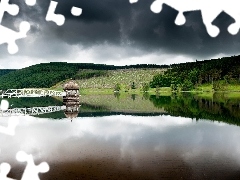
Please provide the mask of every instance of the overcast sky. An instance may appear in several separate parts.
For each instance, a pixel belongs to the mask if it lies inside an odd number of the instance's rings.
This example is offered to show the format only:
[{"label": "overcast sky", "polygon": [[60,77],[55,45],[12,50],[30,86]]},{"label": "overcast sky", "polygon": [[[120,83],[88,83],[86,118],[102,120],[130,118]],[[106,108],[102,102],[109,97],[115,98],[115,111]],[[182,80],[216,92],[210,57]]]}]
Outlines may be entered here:
[{"label": "overcast sky", "polygon": [[[17,41],[19,48],[19,52],[14,55],[10,55],[7,50],[7,44],[0,45],[0,68],[22,68],[33,64],[37,64],[43,62],[60,61],[81,63],[85,62],[100,63],[118,65],[141,64],[166,64],[215,58],[225,56],[238,55],[240,44],[240,33],[234,36],[227,33],[227,27],[235,21],[225,13],[221,13],[213,23],[220,28],[220,33],[215,39],[209,36],[202,21],[201,15],[200,11],[189,12],[185,13],[187,21],[183,26],[177,26],[174,22],[178,12],[165,4],[161,13],[155,14],[149,9],[154,0],[139,0],[139,2],[132,4],[127,0],[55,0],[59,2],[55,12],[62,14],[67,18],[63,26],[59,26],[52,22],[47,22],[45,19],[50,2],[50,0],[37,0],[37,4],[32,7],[27,6],[23,0],[10,0],[11,3],[17,3],[20,7],[20,13],[14,17],[5,12],[2,25],[12,29],[17,30],[21,21],[28,21],[31,25],[31,29],[28,34],[27,38]],[[81,7],[83,12],[81,16],[75,17],[70,13],[72,6]]]}]

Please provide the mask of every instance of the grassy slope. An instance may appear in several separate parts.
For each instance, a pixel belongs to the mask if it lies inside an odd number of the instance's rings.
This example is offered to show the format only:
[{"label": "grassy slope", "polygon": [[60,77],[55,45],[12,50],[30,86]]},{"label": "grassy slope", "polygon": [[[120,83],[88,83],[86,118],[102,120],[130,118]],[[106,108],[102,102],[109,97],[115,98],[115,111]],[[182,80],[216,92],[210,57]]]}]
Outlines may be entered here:
[{"label": "grassy slope", "polygon": [[[49,88],[53,86],[61,81],[67,80],[71,78],[74,79],[86,77],[92,77],[100,75],[105,75],[106,70],[128,69],[137,68],[135,69],[146,68],[157,68],[161,69],[166,67],[155,65],[146,65],[148,64],[143,65],[123,66],[117,66],[100,64],[82,63],[73,63],[55,62],[50,63],[44,63],[38,64],[28,67],[14,71],[8,72],[8,70],[4,70],[0,71],[0,89],[5,90],[13,88]],[[110,76],[112,76],[110,72],[109,70]]]},{"label": "grassy slope", "polygon": [[[99,89],[97,88],[102,89],[102,88],[107,89],[113,89],[116,84],[119,83],[121,84],[121,88],[122,90],[126,90],[130,89],[132,81],[133,82],[134,82],[137,88],[141,87],[143,83],[149,83],[152,79],[154,75],[161,73],[165,70],[163,69],[122,69],[120,70],[109,70],[108,72],[108,76],[93,77],[89,79],[85,79],[77,80],[77,82],[80,86],[80,89],[95,89],[93,88]],[[61,82],[56,85],[52,88],[61,89],[63,82]]]}]

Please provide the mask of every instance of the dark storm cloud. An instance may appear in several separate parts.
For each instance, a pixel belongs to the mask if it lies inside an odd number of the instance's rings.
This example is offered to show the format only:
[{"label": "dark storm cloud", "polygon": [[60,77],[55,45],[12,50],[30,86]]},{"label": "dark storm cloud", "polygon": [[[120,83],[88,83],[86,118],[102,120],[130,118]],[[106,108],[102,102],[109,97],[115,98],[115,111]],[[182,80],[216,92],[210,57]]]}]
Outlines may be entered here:
[{"label": "dark storm cloud", "polygon": [[[39,55],[46,56],[51,53],[51,55],[56,54],[61,55],[67,53],[68,51],[64,44],[81,46],[83,48],[89,48],[89,47],[106,43],[127,48],[132,47],[139,49],[143,52],[152,53],[164,52],[169,54],[184,55],[198,59],[202,59],[214,56],[218,54],[238,54],[240,42],[240,33],[234,37],[227,32],[228,25],[234,22],[233,18],[223,13],[212,23],[221,28],[221,32],[217,38],[212,38],[208,35],[205,27],[203,24],[200,11],[190,12],[185,13],[187,21],[185,25],[181,26],[176,26],[174,22],[177,15],[177,11],[166,5],[163,6],[162,12],[158,14],[154,14],[150,9],[153,0],[139,0],[139,3],[130,4],[128,0],[56,0],[59,2],[55,12],[62,14],[66,17],[65,25],[59,27],[54,22],[47,22],[44,20],[51,0],[38,0],[35,7],[28,7],[22,2],[16,0],[12,0],[11,3],[21,4],[21,10],[23,10],[18,16],[19,19],[24,19],[30,21],[32,26],[30,35],[38,37],[39,44],[35,44],[46,54],[39,53]],[[72,6],[80,7],[84,10],[81,16],[75,17],[70,13]],[[11,17],[6,15],[4,23],[11,27]],[[34,54],[32,50],[26,52]],[[65,50],[56,51],[57,48]],[[24,46],[29,48],[27,45]]]},{"label": "dark storm cloud", "polygon": [[[66,17],[66,22],[64,26],[56,29],[59,34],[59,38],[61,38],[68,43],[83,43],[88,44],[101,43],[105,41],[116,44],[126,43],[130,42],[132,45],[147,51],[155,51],[158,49],[163,49],[169,53],[186,54],[194,56],[205,57],[220,53],[233,53],[238,52],[238,48],[240,44],[240,35],[234,36],[230,35],[227,31],[227,26],[235,21],[232,18],[226,14],[222,13],[213,23],[222,29],[220,35],[216,38],[211,38],[207,33],[204,25],[203,24],[200,11],[185,13],[187,20],[186,24],[182,26],[176,26],[174,22],[177,15],[177,11],[164,4],[163,11],[159,14],[155,14],[150,10],[150,6],[153,1],[149,0],[141,0],[135,4],[130,4],[128,0],[77,0],[71,0],[69,1],[59,0],[59,4],[56,12],[64,14]],[[82,16],[76,18],[71,15],[70,10],[72,6],[82,7],[83,11]]]}]

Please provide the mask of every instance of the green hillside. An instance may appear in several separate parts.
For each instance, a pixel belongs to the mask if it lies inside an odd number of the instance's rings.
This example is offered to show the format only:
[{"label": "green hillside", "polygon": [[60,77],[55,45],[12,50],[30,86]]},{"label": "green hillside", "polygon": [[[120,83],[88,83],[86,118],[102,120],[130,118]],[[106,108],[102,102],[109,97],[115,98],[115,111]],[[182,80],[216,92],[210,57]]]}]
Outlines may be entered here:
[{"label": "green hillside", "polygon": [[50,88],[58,83],[70,78],[75,79],[88,79],[92,77],[103,76],[107,75],[106,71],[112,70],[125,69],[129,69],[136,68],[134,69],[147,68],[161,68],[159,69],[169,67],[165,65],[159,66],[161,65],[141,65],[121,66],[117,66],[101,64],[85,63],[77,63],[53,62],[51,63],[42,63],[18,70],[10,72],[4,75],[0,76],[0,89],[5,90],[11,88]]},{"label": "green hillside", "polygon": [[18,70],[4,70],[0,71],[0,90],[5,90],[11,88],[50,88],[61,89],[63,84],[64,83],[71,78],[76,80],[82,89],[120,89],[123,91],[127,91],[130,89],[140,89],[145,83],[145,87],[149,84],[151,88],[168,87],[169,90],[178,91],[189,91],[193,90],[202,91],[231,91],[240,90],[240,56],[234,56],[230,57],[225,57],[217,59],[208,60],[169,65],[140,64],[127,66],[118,66],[101,64],[85,63],[70,63],[62,62],[42,63]]},{"label": "green hillside", "polygon": [[18,69],[0,69],[0,76],[2,76],[11,72],[13,72],[17,70]]},{"label": "green hillside", "polygon": [[[152,69],[148,68],[150,69],[129,69],[109,70],[103,72],[102,75],[96,76],[89,78],[76,79],[77,83],[79,84],[81,89],[90,88],[100,88],[113,89],[116,84],[119,83],[122,89],[128,90],[131,89],[131,86],[134,81],[135,88],[142,88],[140,87],[144,84],[142,83],[148,83],[152,80],[153,76],[157,74],[162,73],[166,70],[164,69]],[[62,87],[64,82],[60,82],[54,87],[56,88],[60,88]]]},{"label": "green hillside", "polygon": [[231,57],[225,57],[217,59],[206,60],[202,61],[191,62],[178,64],[174,64],[162,75],[156,75],[151,82],[150,85],[152,88],[157,87],[172,87],[172,90],[188,91],[195,90],[193,89],[199,90],[206,89],[205,86],[211,87],[210,91],[226,91],[238,88],[239,91],[240,81],[240,56],[233,56]]}]

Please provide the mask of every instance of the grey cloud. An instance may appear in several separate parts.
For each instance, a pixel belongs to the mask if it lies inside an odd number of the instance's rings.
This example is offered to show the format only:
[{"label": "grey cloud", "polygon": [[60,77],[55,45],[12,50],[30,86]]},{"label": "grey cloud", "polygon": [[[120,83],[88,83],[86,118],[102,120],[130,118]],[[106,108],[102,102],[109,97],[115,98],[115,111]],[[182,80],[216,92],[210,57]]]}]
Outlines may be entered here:
[{"label": "grey cloud", "polygon": [[[22,1],[12,0],[11,3],[19,4],[21,11],[16,19],[7,14],[4,18],[3,25],[10,27],[14,29],[14,23],[24,20],[30,21],[32,27],[29,36],[36,39],[32,45],[28,38],[18,41],[22,50],[19,55],[31,56],[44,58],[45,57],[63,57],[67,58],[73,44],[82,48],[90,48],[95,46],[107,44],[132,49],[137,49],[136,51],[142,51],[139,55],[143,53],[154,53],[159,54],[159,50],[167,54],[176,55],[183,55],[197,59],[204,59],[220,54],[237,54],[240,43],[240,34],[233,36],[227,32],[227,26],[235,21],[227,14],[223,13],[212,23],[220,27],[221,31],[220,35],[216,38],[212,38],[208,35],[202,20],[200,11],[191,12],[185,13],[187,21],[185,25],[181,26],[176,26],[174,21],[178,12],[165,4],[161,13],[155,14],[150,10],[150,6],[153,0],[139,0],[139,2],[131,5],[128,0],[77,0],[58,0],[58,5],[55,12],[62,14],[66,17],[66,21],[64,25],[59,27],[54,22],[46,22],[45,17],[51,0],[38,0],[36,6],[32,7],[28,7]],[[70,12],[72,6],[83,8],[83,14],[79,17],[74,17]],[[4,54],[5,49],[1,45],[0,50]],[[113,53],[107,51],[103,54]],[[160,60],[158,64],[162,64]]]}]

